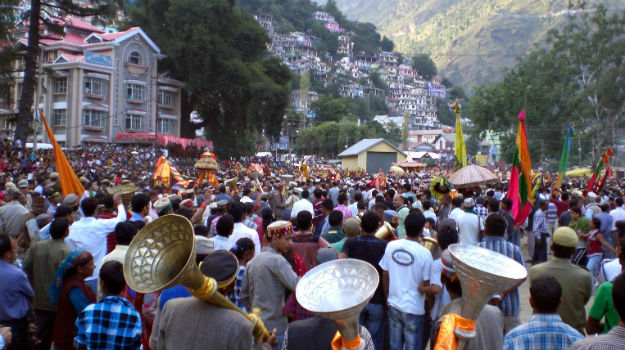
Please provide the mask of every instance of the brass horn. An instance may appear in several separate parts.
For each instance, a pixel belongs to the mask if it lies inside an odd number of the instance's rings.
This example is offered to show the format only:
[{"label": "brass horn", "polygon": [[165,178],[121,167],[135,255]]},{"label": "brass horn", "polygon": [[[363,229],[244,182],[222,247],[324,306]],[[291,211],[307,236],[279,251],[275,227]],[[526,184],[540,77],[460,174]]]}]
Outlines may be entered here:
[{"label": "brass horn", "polygon": [[375,234],[375,237],[382,240],[386,241],[390,241],[396,239],[395,230],[392,225],[388,222],[384,220],[384,224],[379,228]]},{"label": "brass horn", "polygon": [[196,246],[193,228],[189,220],[179,215],[166,215],[146,225],[135,237],[129,246],[124,260],[124,276],[127,283],[133,290],[143,293],[148,293],[180,285],[186,287],[192,295],[212,304],[240,312],[250,320],[254,326],[253,332],[255,337],[263,341],[267,339],[269,335],[259,315],[259,311],[249,314],[242,311],[223,295],[217,291],[217,283],[214,279],[204,276],[196,264]]},{"label": "brass horn", "polygon": [[432,237],[423,237],[423,246],[427,249],[432,253],[434,253],[438,245],[437,239],[436,239]]},{"label": "brass horn", "polygon": [[236,177],[226,180],[226,184],[232,189],[237,189],[237,183],[238,177]]}]

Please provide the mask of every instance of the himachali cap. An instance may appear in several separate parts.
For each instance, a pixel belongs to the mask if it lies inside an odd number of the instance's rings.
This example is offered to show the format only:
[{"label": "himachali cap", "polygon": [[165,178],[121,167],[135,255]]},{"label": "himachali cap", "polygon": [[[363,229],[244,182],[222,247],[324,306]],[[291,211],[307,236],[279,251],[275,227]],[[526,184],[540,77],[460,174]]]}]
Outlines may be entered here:
[{"label": "himachali cap", "polygon": [[51,174],[50,172],[49,179],[54,180],[58,179],[59,175],[57,172],[52,172]]},{"label": "himachali cap", "polygon": [[347,219],[343,222],[343,232],[344,232],[346,236],[348,236],[352,237],[357,235],[359,231],[360,227],[360,220],[358,216],[354,216],[356,217],[351,217]]},{"label": "himachali cap", "polygon": [[572,248],[575,247],[578,241],[578,237],[576,233],[572,228],[568,227],[558,227],[554,232],[552,242],[561,246]]},{"label": "himachali cap", "polygon": [[227,207],[228,201],[226,200],[220,200],[216,202],[216,209],[223,209]]},{"label": "himachali cap", "polygon": [[464,208],[473,208],[475,205],[474,200],[471,198],[466,198],[463,202]]},{"label": "himachali cap", "polygon": [[29,184],[27,180],[23,179],[18,182],[18,187],[20,188],[24,188],[28,187]]},{"label": "himachali cap", "polygon": [[454,269],[451,254],[449,250],[445,250],[441,255],[441,260],[443,267],[443,272],[449,279],[453,281],[455,276],[456,276],[456,270]]},{"label": "himachali cap", "polygon": [[186,199],[182,201],[179,206],[182,207],[189,208],[193,208],[193,201],[190,199]]},{"label": "himachali cap", "polygon": [[172,209],[172,204],[170,200],[166,197],[161,197],[163,198],[159,198],[154,204],[154,207],[156,211],[159,216],[166,214],[166,212]]},{"label": "himachali cap", "polygon": [[14,186],[12,187],[6,187],[5,192],[4,190],[4,195],[9,195],[15,198],[16,200],[21,194],[21,192]]},{"label": "himachali cap", "polygon": [[16,188],[16,185],[12,182],[8,181],[10,182],[6,182],[5,184],[5,188],[7,189],[12,188]]},{"label": "himachali cap", "polygon": [[208,253],[205,259],[199,265],[201,273],[208,277],[215,279],[217,282],[217,287],[222,288],[226,287],[233,283],[236,279],[238,268],[238,260],[234,254],[226,250],[215,250],[215,251]]},{"label": "himachali cap", "polygon": [[86,177],[82,176],[79,179],[80,182],[82,182],[80,183],[84,185],[88,183],[89,181]]},{"label": "himachali cap", "polygon": [[293,234],[293,228],[291,222],[285,221],[277,221],[270,224],[267,228],[267,234],[270,239],[279,238],[287,235],[288,234]]}]

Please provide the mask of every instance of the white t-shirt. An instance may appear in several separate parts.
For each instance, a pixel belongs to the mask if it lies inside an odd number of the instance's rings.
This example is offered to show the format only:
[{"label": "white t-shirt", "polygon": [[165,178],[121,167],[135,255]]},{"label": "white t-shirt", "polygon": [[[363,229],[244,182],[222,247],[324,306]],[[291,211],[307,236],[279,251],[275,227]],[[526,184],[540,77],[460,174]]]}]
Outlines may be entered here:
[{"label": "white t-shirt", "polygon": [[442,288],[441,293],[437,294],[435,298],[434,304],[431,311],[431,319],[436,320],[439,318],[442,308],[446,306],[451,300],[448,292],[444,286],[441,281],[441,276],[443,269],[443,264],[440,258],[432,262],[430,273],[430,285],[436,285]]},{"label": "white t-shirt", "polygon": [[625,209],[622,207],[618,207],[610,211],[610,215],[612,216],[613,220],[611,231],[612,231],[616,230],[615,222],[625,220]]},{"label": "white t-shirt", "polygon": [[476,214],[470,213],[465,212],[458,220],[456,220],[458,228],[460,241],[459,243],[464,244],[476,245],[478,242],[479,232],[481,225],[480,218]]},{"label": "white t-shirt", "polygon": [[388,304],[398,309],[403,312],[416,315],[424,315],[424,294],[418,293],[418,287],[422,281],[430,279],[430,273],[432,261],[433,260],[430,252],[418,243],[405,239],[388,242],[384,255],[379,263],[380,267],[389,273],[389,289]]},{"label": "white t-shirt", "polygon": [[229,236],[229,240],[232,245],[236,243],[240,238],[248,238],[252,240],[255,246],[255,256],[259,256],[261,248],[260,241],[257,231],[251,229],[246,226],[241,222],[239,222],[234,224],[234,228],[233,233]]},{"label": "white t-shirt", "polygon": [[458,208],[455,208],[450,212],[449,217],[449,218],[454,220],[457,224],[458,223],[460,218],[464,215],[464,211],[462,209]]}]

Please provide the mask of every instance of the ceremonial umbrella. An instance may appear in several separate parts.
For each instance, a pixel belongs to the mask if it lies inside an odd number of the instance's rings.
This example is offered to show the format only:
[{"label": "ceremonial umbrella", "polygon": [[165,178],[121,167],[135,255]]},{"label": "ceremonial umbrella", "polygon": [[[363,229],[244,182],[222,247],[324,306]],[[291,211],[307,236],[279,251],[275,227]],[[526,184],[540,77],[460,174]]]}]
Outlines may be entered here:
[{"label": "ceremonial umbrella", "polygon": [[457,188],[463,188],[485,184],[490,183],[498,182],[500,180],[497,176],[487,169],[476,165],[469,165],[460,169],[449,177],[449,181]]},{"label": "ceremonial umbrella", "polygon": [[389,170],[389,172],[394,173],[399,175],[403,175],[405,173],[403,169],[401,167],[397,166],[391,166]]},{"label": "ceremonial umbrella", "polygon": [[588,176],[592,175],[592,173],[591,169],[587,168],[576,168],[578,169],[573,169],[566,172],[566,176],[569,177],[577,177]]}]

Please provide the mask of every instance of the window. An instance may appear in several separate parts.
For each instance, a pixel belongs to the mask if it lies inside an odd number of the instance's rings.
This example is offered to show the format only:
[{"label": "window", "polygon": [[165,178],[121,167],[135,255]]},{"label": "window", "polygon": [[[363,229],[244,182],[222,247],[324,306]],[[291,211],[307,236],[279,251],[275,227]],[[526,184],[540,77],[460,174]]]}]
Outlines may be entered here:
[{"label": "window", "polygon": [[143,130],[145,127],[145,119],[143,115],[130,113],[126,115],[125,124],[125,129],[130,130]]},{"label": "window", "polygon": [[173,104],[173,94],[172,92],[163,90],[159,90],[158,93],[158,104],[163,105],[172,106]]},{"label": "window", "polygon": [[55,126],[66,126],[66,109],[55,109],[53,112],[52,125]]},{"label": "window", "polygon": [[58,94],[65,94],[67,91],[67,78],[65,77],[55,78],[55,93]]},{"label": "window", "polygon": [[157,125],[157,130],[159,133],[172,134],[173,134],[174,128],[174,120],[169,119],[159,118],[159,121]]},{"label": "window", "polygon": [[134,51],[130,53],[128,60],[129,63],[134,64],[141,65],[142,63],[142,58],[139,52],[135,51]]},{"label": "window", "polygon": [[145,100],[145,87],[141,85],[135,84],[128,84],[127,87],[127,99],[132,100],[137,100],[141,101]]},{"label": "window", "polygon": [[85,109],[83,112],[84,118],[83,122],[84,126],[88,127],[105,128],[106,112],[94,110]]},{"label": "window", "polygon": [[105,84],[103,80],[101,79],[87,77],[86,79],[85,77],[85,94],[99,95],[104,96],[105,94]]}]

